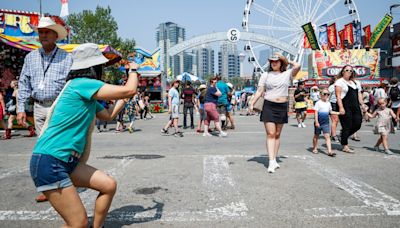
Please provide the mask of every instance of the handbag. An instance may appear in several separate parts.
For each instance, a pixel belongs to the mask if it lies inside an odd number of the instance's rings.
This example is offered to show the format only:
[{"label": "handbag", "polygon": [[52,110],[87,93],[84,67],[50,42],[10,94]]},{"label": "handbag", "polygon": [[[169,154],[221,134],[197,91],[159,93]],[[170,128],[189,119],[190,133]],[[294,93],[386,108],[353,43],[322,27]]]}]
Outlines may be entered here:
[{"label": "handbag", "polygon": [[253,110],[257,112],[261,112],[263,110],[264,102],[264,98],[265,97],[261,96],[256,100],[255,104],[254,102]]}]

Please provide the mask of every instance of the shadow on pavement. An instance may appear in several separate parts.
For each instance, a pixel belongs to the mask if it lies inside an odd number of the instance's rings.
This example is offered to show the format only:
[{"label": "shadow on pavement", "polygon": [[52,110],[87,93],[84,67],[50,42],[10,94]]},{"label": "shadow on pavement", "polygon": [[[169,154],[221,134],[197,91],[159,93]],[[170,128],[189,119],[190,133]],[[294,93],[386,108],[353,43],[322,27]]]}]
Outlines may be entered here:
[{"label": "shadow on pavement", "polygon": [[[268,168],[269,162],[268,156],[267,156],[259,155],[261,156],[257,156],[252,158],[246,161],[251,162],[256,162],[260,164],[264,165],[265,168]],[[282,157],[278,156],[277,158],[277,162],[280,163],[283,161],[280,159],[286,159],[286,157]]]},{"label": "shadow on pavement", "polygon": [[129,225],[149,222],[154,221],[161,219],[164,207],[164,203],[156,202],[158,201],[152,200],[155,204],[154,206],[145,208],[145,207],[138,205],[130,205],[119,208],[112,211],[108,213],[107,219],[104,225],[104,227],[120,228],[126,225]]}]

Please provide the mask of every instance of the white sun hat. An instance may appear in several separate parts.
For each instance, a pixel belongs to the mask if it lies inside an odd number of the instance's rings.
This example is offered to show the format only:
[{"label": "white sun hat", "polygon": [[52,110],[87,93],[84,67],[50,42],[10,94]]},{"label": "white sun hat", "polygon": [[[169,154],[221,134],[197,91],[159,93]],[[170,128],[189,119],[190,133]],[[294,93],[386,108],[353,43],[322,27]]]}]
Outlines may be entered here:
[{"label": "white sun hat", "polygon": [[80,45],[75,48],[74,49],[72,53],[73,64],[72,65],[71,70],[75,70],[84,69],[94,66],[103,64],[109,61],[102,53],[97,44],[91,43],[86,43]]},{"label": "white sun hat", "polygon": [[45,28],[55,31],[58,35],[58,40],[62,40],[66,38],[68,34],[68,33],[64,26],[60,25],[55,22],[49,17],[42,17],[39,22],[38,26],[33,26],[33,30],[37,33],[38,33],[38,29]]}]

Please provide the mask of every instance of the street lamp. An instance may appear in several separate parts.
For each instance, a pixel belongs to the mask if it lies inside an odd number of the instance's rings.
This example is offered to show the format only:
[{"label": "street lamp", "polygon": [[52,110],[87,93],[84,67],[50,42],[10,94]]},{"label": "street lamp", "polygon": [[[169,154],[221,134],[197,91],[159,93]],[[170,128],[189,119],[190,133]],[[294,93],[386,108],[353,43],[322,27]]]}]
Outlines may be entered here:
[{"label": "street lamp", "polygon": [[[390,58],[390,65],[392,73],[391,71],[391,77],[394,77],[394,69],[392,59],[393,61],[393,48],[392,50],[393,43],[392,38],[393,40],[392,33],[394,32],[393,23],[393,19],[389,26],[389,46],[388,50],[390,50],[388,54],[388,61]],[[400,7],[400,4],[394,4],[390,6],[390,16],[392,16],[392,9],[395,8]]]}]

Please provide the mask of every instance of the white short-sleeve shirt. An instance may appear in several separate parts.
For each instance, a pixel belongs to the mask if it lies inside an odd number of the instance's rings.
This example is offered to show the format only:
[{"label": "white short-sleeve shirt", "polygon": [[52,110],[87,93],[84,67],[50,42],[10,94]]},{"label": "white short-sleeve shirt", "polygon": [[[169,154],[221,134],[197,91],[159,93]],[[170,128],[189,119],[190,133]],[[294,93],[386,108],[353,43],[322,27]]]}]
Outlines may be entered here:
[{"label": "white short-sleeve shirt", "polygon": [[264,86],[265,90],[265,92],[264,99],[268,100],[286,96],[288,96],[288,87],[290,86],[292,77],[292,69],[290,69],[280,73],[271,71],[272,72],[266,72],[262,74],[259,81],[258,86]]},{"label": "white short-sleeve shirt", "polygon": [[349,86],[354,89],[358,89],[358,92],[361,92],[362,88],[361,87],[361,83],[359,81],[355,80],[355,82],[353,81],[346,81],[345,79],[341,78],[335,82],[335,87],[338,86],[342,88],[341,95],[342,100],[346,95],[349,89]]}]

